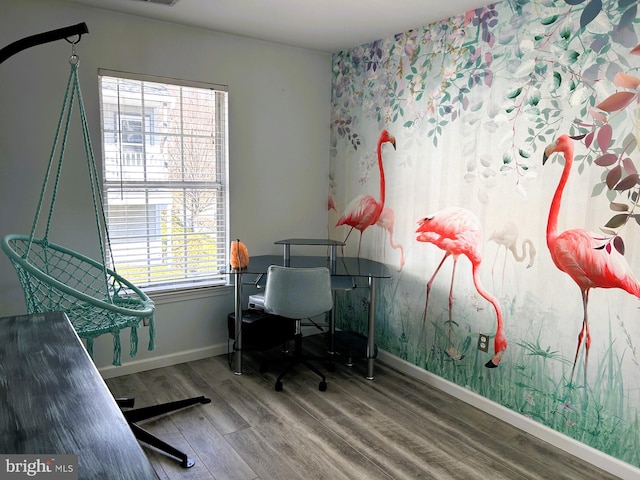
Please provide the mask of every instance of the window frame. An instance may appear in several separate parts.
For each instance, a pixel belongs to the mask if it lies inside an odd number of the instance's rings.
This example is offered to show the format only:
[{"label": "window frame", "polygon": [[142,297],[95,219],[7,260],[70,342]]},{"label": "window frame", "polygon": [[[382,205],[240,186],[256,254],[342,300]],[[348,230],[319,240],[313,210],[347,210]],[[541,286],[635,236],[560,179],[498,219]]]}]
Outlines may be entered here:
[{"label": "window frame", "polygon": [[[127,188],[141,188],[146,192],[158,187],[182,189],[184,196],[191,189],[212,195],[223,205],[214,207],[214,229],[209,233],[217,238],[215,260],[207,279],[189,280],[187,272],[184,279],[147,283],[128,278],[154,299],[186,299],[209,295],[212,289],[229,286],[229,279],[224,270],[228,264],[229,250],[229,130],[228,87],[224,85],[110,70],[100,68],[98,72],[100,120],[102,155],[102,191],[106,212],[109,207],[109,195],[118,190],[125,192]],[[212,97],[216,119],[212,136],[224,145],[213,147],[215,159],[216,178],[215,182],[194,181],[190,182],[184,178],[175,182],[168,178],[163,182],[144,180],[126,180],[122,174],[125,163],[124,157],[125,147],[140,147],[145,171],[150,161],[145,148],[160,141],[159,131],[152,127],[161,120],[154,118],[154,111],[144,103],[146,94],[144,90],[139,94],[143,102],[140,113],[124,112],[107,112],[109,103],[103,90],[103,77],[110,77],[125,81],[144,82],[190,88],[203,89],[216,92]],[[137,121],[141,126],[142,143],[121,142],[122,124],[127,121]],[[119,178],[112,178],[108,171],[113,159],[108,157],[107,145],[115,145],[117,167],[121,169]],[[154,206],[146,194],[144,203],[129,205],[135,209],[144,206],[147,212]],[[119,261],[111,258],[111,252],[106,252],[105,264],[110,265],[114,263],[117,270]],[[152,229],[152,234],[144,237],[143,243],[149,245],[158,230]],[[145,268],[151,271],[153,257],[147,254]],[[181,129],[174,136],[182,141],[188,135]],[[119,90],[115,96],[118,106],[121,97]],[[109,243],[114,244],[114,238],[107,233]],[[188,257],[182,263],[188,272]],[[183,211],[184,218],[189,218],[191,212]],[[126,203],[112,206],[126,209]],[[126,245],[129,240],[124,239],[121,245]],[[181,98],[179,103],[182,108],[183,103]],[[104,220],[108,223],[108,213]],[[172,232],[173,237],[179,234]]]}]

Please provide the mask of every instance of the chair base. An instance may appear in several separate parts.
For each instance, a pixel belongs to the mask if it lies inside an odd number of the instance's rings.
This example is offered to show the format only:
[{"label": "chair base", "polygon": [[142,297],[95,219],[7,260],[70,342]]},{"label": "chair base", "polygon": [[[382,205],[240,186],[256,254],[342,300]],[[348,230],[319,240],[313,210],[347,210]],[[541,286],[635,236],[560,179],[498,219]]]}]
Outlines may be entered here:
[{"label": "chair base", "polygon": [[[210,403],[211,399],[202,396],[180,400],[136,409],[127,410],[123,410],[123,414],[136,438],[141,442],[145,443],[169,455],[178,459],[180,464],[184,468],[188,468],[193,466],[195,462],[183,452],[170,445],[141,427],[136,422],[148,419],[184,408],[193,405]],[[121,398],[115,400],[121,408],[131,408],[134,404],[134,398]]]},{"label": "chair base", "polygon": [[303,365],[320,377],[319,388],[320,391],[326,391],[327,389],[326,377],[320,370],[310,363],[310,358],[303,355],[302,350],[302,338],[301,334],[296,334],[294,351],[292,353],[292,357],[276,379],[275,388],[276,391],[283,391],[283,385],[282,380],[293,367],[297,365]]}]

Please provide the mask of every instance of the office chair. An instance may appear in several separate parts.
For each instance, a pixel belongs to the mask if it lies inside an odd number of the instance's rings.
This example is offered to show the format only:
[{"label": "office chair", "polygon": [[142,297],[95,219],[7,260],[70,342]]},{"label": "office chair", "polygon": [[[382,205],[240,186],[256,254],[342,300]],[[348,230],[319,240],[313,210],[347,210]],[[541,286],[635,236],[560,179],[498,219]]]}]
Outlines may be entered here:
[{"label": "office chair", "polygon": [[295,327],[294,348],[290,360],[277,378],[275,385],[275,390],[280,392],[283,388],[282,379],[295,365],[302,364],[315,373],[320,377],[319,390],[324,392],[327,387],[326,378],[323,373],[309,362],[312,357],[304,357],[302,350],[302,336],[301,329],[302,319],[308,319],[329,312],[333,307],[333,298],[331,288],[331,278],[329,270],[325,267],[307,268],[294,268],[271,265],[268,270],[264,298],[264,305],[265,311],[282,317],[295,319]]}]

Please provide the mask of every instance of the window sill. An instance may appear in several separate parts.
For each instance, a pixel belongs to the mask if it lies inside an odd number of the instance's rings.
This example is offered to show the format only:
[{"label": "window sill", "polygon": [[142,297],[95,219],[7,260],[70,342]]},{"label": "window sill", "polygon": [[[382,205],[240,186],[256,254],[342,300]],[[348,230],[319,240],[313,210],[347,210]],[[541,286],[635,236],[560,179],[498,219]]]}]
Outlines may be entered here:
[{"label": "window sill", "polygon": [[172,290],[151,291],[145,290],[145,292],[155,304],[164,304],[189,301],[204,298],[227,295],[233,292],[233,285],[215,285],[213,286],[191,288],[184,288]]}]

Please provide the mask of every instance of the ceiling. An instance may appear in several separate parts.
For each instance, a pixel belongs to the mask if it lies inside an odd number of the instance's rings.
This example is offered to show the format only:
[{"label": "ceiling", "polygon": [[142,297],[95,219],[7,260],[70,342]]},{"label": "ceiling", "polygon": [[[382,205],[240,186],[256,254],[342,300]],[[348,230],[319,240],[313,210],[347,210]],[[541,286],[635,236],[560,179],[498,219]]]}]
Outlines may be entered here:
[{"label": "ceiling", "polygon": [[[490,3],[490,0],[176,0],[68,0],[73,2],[103,9],[166,21],[298,47],[332,53],[367,43],[453,16]],[[171,6],[164,4],[174,1],[175,5]]]}]

